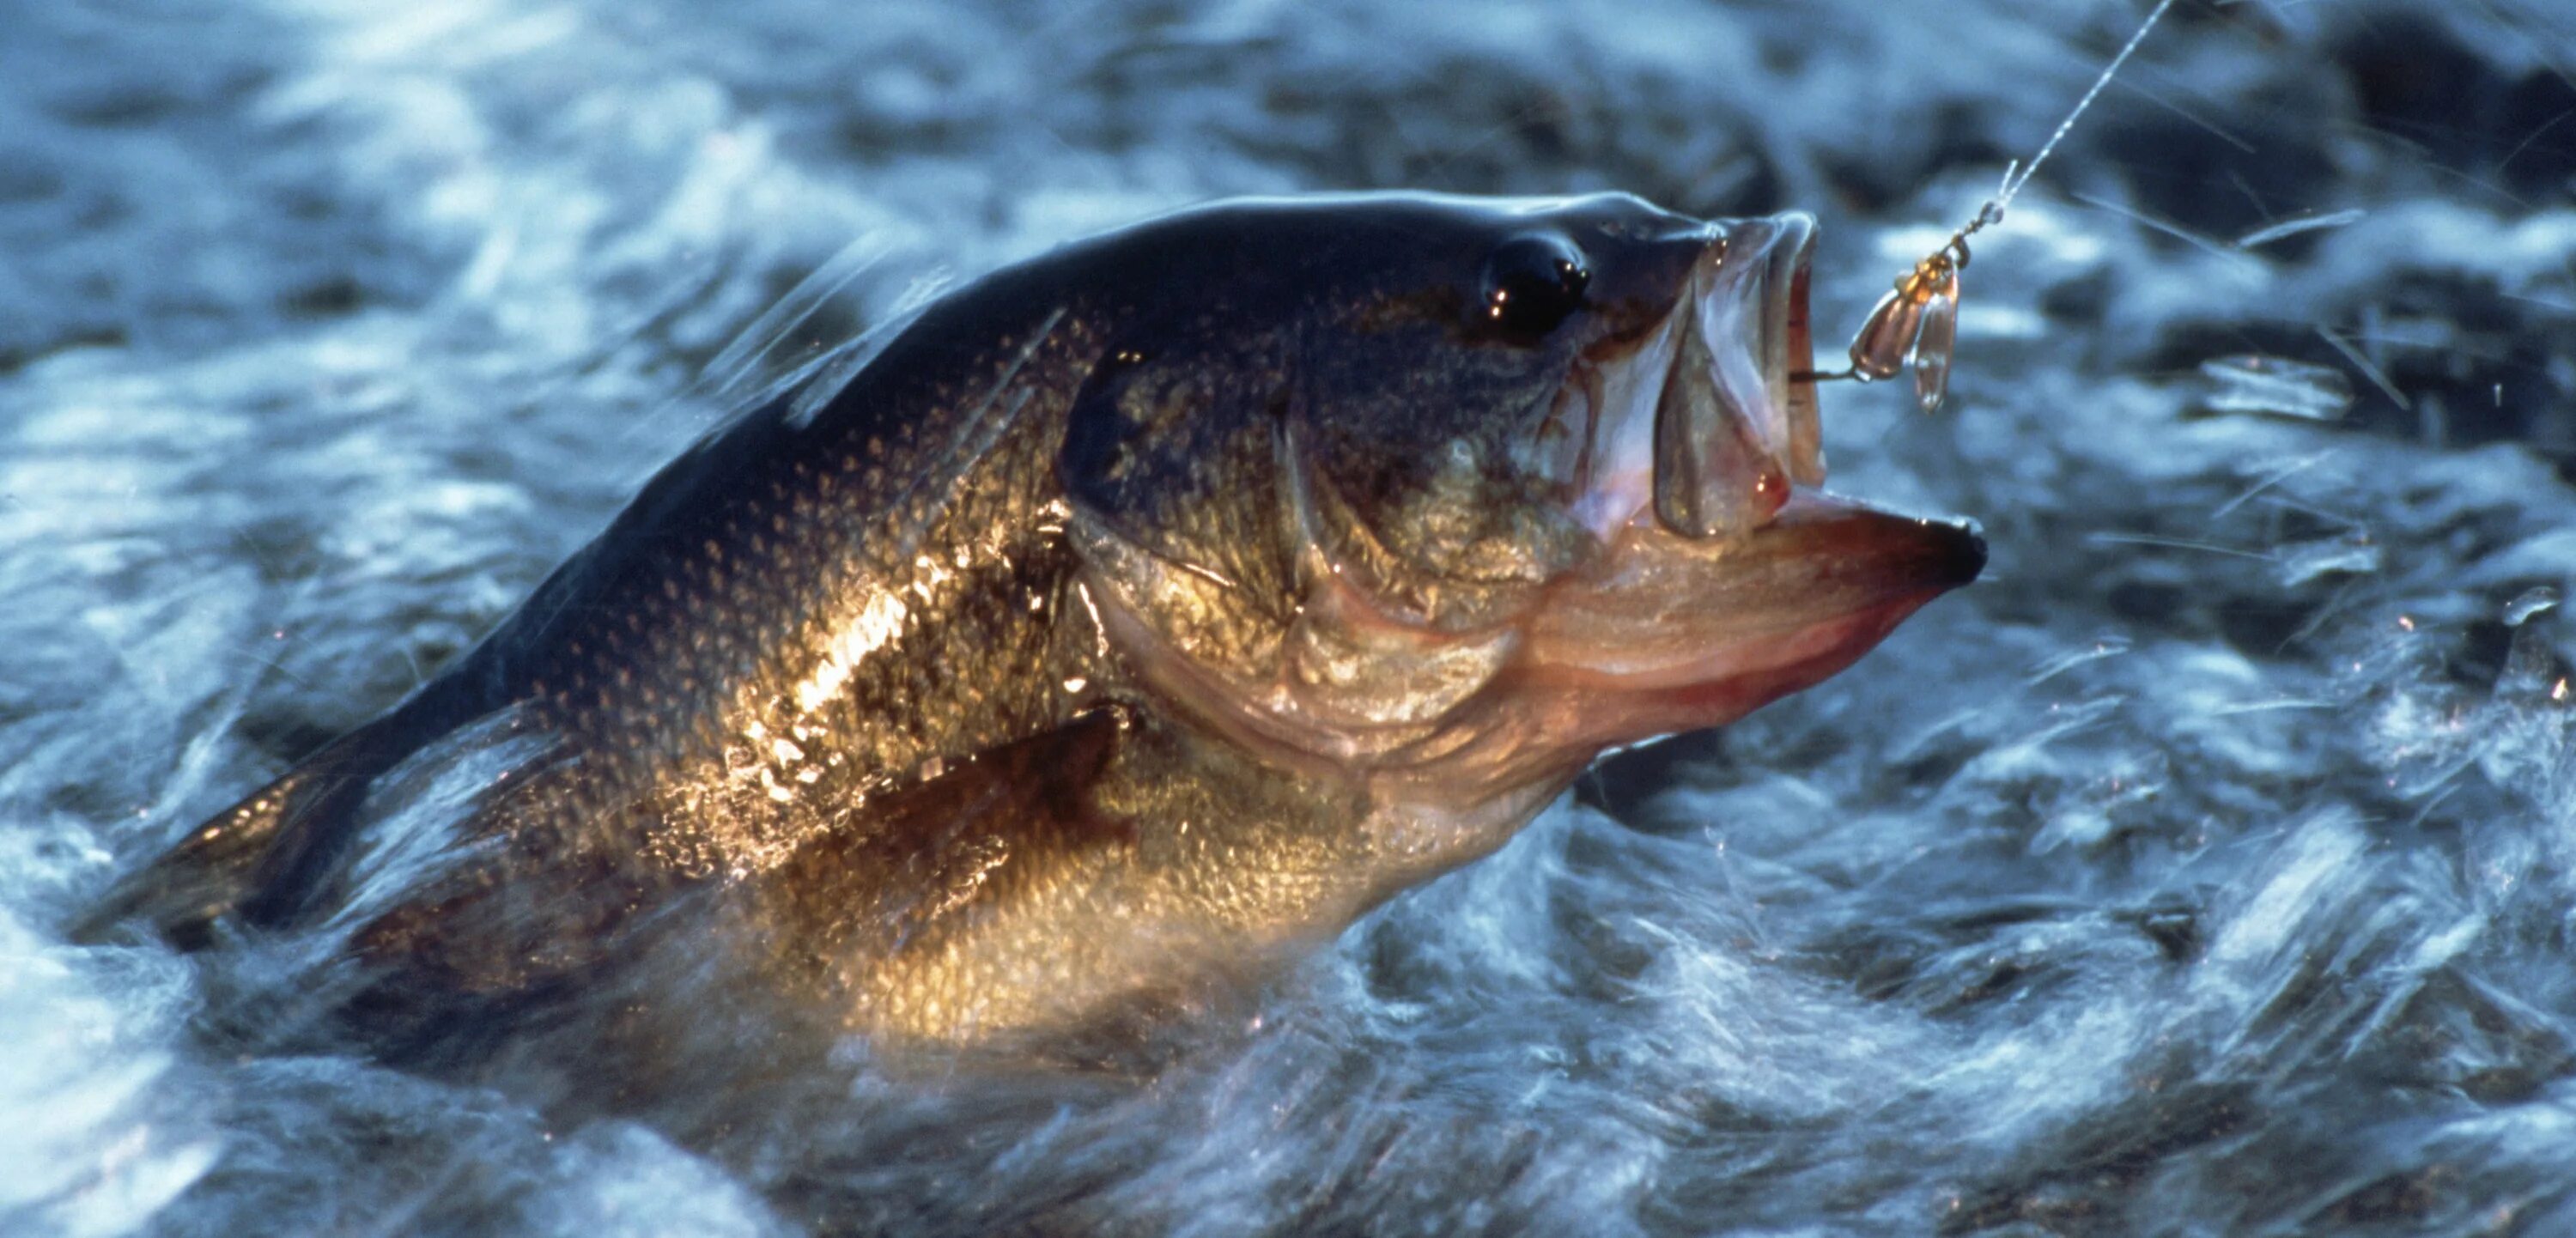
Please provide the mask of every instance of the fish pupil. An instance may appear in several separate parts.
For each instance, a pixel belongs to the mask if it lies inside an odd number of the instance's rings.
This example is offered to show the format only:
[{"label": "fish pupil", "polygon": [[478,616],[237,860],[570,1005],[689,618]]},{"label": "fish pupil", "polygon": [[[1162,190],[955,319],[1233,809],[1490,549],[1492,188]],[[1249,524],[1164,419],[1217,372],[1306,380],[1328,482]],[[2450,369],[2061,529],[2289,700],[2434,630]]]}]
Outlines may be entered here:
[{"label": "fish pupil", "polygon": [[1583,304],[1590,273],[1581,252],[1563,238],[1550,235],[1526,235],[1511,239],[1498,246],[1487,262],[1483,303],[1484,317],[1512,337],[1530,338],[1546,335],[1564,323]]}]

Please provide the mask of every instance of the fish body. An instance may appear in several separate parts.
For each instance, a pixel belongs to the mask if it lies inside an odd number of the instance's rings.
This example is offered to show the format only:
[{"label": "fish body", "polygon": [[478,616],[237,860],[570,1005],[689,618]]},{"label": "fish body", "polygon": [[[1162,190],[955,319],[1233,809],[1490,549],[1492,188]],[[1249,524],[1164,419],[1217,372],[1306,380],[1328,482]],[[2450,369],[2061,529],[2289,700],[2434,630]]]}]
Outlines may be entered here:
[{"label": "fish body", "polygon": [[[674,462],[491,636],[414,696],[218,815],[108,894],[83,931],[140,922],[179,942],[327,930],[368,980],[360,1006],[402,1011],[412,1024],[591,983],[650,935],[697,937],[765,991],[883,1043],[1026,1043],[1192,1005],[1323,939],[1396,892],[1499,848],[1606,746],[1721,723],[1835,672],[1984,561],[1974,532],[1825,497],[1804,312],[1812,225],[1802,217],[1699,222],[1621,195],[1529,201],[1374,195],[1228,202],[1151,221],[997,272],[930,305],[836,392],[791,393],[746,412]],[[437,813],[392,811],[425,778],[446,789]]]}]

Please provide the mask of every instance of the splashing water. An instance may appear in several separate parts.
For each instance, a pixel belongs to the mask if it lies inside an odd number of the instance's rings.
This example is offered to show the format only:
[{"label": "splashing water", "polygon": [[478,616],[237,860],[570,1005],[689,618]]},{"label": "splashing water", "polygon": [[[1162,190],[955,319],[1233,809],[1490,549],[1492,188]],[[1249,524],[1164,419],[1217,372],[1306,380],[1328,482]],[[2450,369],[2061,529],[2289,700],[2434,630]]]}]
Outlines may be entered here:
[{"label": "splashing water", "polygon": [[[1698,214],[1820,209],[1819,316],[1857,315],[1941,214],[2046,135],[2139,17],[2138,6],[2063,2],[1385,6],[1345,3],[838,6],[189,0],[150,7],[18,6],[0,66],[0,650],[0,1233],[1538,1232],[1542,1233],[2559,1232],[2576,1229],[2576,969],[2567,965],[2576,850],[2565,617],[2525,599],[2576,574],[2576,215],[2567,210],[2576,30],[2541,3],[2180,6],[2019,198],[1959,322],[1963,415],[1927,423],[1845,399],[1826,416],[1842,486],[1885,501],[1979,517],[1997,554],[1990,580],[1928,612],[1851,673],[1729,729],[1621,754],[1498,856],[1392,902],[1153,1080],[890,1077],[856,1044],[807,1072],[620,1109],[576,1052],[529,1052],[485,1079],[411,1075],[342,1054],[229,1053],[245,1022],[298,1001],[273,954],[67,946],[57,926],[127,866],[325,737],[385,706],[474,639],[720,409],[694,386],[710,365],[747,387],[820,363],[943,280],[1204,196],[1373,185],[1526,194],[1627,187]],[[2201,405],[2202,364],[2251,354],[2336,370],[2353,400],[2335,422]],[[725,347],[811,276],[762,354]]]}]

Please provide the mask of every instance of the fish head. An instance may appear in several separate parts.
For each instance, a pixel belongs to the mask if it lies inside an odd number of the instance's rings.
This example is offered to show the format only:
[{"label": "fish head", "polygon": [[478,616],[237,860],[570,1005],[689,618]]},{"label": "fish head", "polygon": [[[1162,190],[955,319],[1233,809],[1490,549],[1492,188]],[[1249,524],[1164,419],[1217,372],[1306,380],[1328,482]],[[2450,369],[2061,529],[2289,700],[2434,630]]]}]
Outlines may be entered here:
[{"label": "fish head", "polygon": [[1604,747],[1722,723],[1843,669],[1926,601],[1977,576],[1984,545],[1968,526],[1901,516],[1826,494],[1806,308],[1814,222],[1804,215],[1703,222],[1625,195],[1507,201],[1407,195],[1233,205],[1135,231],[1111,260],[1132,287],[1103,325],[1104,360],[1076,403],[1061,468],[1092,608],[1141,681],[1200,722],[1269,754],[1405,782],[1434,799],[1561,783]]}]

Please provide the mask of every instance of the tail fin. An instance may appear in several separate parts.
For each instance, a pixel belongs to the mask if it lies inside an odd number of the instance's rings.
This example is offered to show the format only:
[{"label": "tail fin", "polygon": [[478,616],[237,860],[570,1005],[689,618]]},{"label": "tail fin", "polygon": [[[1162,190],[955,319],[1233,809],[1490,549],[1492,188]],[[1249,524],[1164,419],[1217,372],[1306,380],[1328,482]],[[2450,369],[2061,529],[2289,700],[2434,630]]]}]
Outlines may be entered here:
[{"label": "tail fin", "polygon": [[117,927],[138,922],[180,949],[195,950],[211,944],[216,921],[235,914],[257,923],[277,919],[298,894],[292,876],[306,867],[306,853],[330,849],[334,818],[346,820],[376,778],[410,747],[397,741],[396,712],[334,741],[281,776],[199,826],[167,852],[122,879],[71,927],[71,939],[84,944],[112,940]]}]

